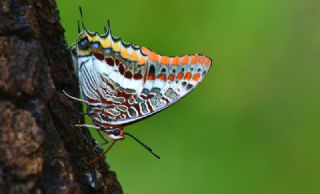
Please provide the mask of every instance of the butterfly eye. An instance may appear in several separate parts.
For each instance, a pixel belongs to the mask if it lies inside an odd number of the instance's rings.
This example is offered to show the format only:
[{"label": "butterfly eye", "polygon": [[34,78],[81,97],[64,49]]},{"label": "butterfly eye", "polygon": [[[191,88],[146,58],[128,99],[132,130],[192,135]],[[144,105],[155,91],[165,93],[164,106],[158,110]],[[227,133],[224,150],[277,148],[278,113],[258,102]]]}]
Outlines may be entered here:
[{"label": "butterfly eye", "polygon": [[117,128],[113,130],[112,133],[114,136],[118,136],[122,133],[121,132],[119,128]]}]

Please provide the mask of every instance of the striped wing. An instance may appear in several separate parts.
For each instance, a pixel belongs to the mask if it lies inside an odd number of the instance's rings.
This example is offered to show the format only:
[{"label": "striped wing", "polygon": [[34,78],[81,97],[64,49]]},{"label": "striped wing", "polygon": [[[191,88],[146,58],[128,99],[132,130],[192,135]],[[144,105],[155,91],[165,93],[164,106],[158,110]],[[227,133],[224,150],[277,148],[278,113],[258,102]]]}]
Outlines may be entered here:
[{"label": "striped wing", "polygon": [[74,54],[75,62],[75,68],[79,77],[80,86],[82,97],[91,103],[89,111],[95,123],[102,126],[119,125],[124,125],[141,119],[154,114],[162,110],[176,102],[192,90],[202,80],[209,70],[211,65],[211,60],[207,57],[203,55],[188,55],[180,57],[172,57],[162,56],[144,47],[140,47],[122,42],[121,39],[113,37],[110,31],[101,36],[96,33],[91,33],[84,30],[79,36],[77,43],[72,49]]}]

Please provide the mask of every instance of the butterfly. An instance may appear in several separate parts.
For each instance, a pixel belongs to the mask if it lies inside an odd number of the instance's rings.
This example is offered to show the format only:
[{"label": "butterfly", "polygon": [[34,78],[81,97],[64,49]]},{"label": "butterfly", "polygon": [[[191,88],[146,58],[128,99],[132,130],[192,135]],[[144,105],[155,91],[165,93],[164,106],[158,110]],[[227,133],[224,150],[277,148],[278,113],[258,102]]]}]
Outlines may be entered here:
[{"label": "butterfly", "polygon": [[[150,49],[125,42],[111,33],[110,23],[108,19],[108,27],[102,35],[95,32],[88,31],[83,23],[81,31],[78,24],[79,35],[77,41],[71,47],[71,51],[74,63],[74,68],[79,81],[80,91],[82,99],[75,98],[65,93],[68,97],[85,103],[88,107],[88,113],[93,121],[94,125],[81,125],[101,129],[112,139],[115,140],[123,139],[125,134],[132,136],[131,134],[124,132],[124,127],[128,125],[153,115],[163,110],[178,101],[196,87],[201,82],[208,72],[211,66],[211,59],[205,55],[199,54],[169,57],[158,54]],[[137,140],[140,143],[149,150],[152,150]]]}]

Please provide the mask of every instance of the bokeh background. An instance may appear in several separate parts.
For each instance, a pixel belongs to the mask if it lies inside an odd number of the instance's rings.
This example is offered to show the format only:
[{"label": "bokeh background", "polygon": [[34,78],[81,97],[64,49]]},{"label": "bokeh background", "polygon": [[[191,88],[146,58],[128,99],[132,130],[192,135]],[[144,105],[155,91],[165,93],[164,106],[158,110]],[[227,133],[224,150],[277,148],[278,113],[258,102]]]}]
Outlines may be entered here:
[{"label": "bokeh background", "polygon": [[149,145],[161,156],[161,160],[157,160],[132,140],[128,138],[115,146],[108,156],[108,160],[123,186],[125,193],[132,194],[183,194],[206,193],[229,194],[320,194],[320,93],[319,89],[320,77],[320,1],[314,0],[305,1],[301,0],[232,0],[228,1],[206,0],[163,0],[159,1],[141,0],[67,0],[57,0],[63,25],[66,31],[65,35],[69,44],[77,39],[77,21],[79,17],[78,6],[83,6],[85,25],[92,31],[103,32],[103,27],[110,17],[113,34],[120,37],[125,41],[148,47],[160,53],[168,55],[177,55],[200,52],[213,58],[213,68],[202,83],[196,89],[180,102],[155,116],[125,128]]}]

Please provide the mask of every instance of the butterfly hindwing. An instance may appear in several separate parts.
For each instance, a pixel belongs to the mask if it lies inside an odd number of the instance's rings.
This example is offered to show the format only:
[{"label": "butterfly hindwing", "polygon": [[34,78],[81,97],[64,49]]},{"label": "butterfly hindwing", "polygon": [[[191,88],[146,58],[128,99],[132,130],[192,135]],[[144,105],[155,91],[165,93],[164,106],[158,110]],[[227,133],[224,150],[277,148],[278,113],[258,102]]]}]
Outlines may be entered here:
[{"label": "butterfly hindwing", "polygon": [[91,114],[94,121],[100,125],[124,125],[141,119],[154,114],[162,110],[176,102],[192,90],[202,80],[209,70],[212,61],[207,57],[203,55],[188,55],[180,57],[172,57],[162,56],[146,48],[124,43],[121,39],[113,37],[110,31],[101,36],[96,33],[91,33],[84,30],[79,36],[77,43],[72,48],[73,57],[76,63],[75,68],[79,78],[81,93],[84,100],[92,103]]}]

